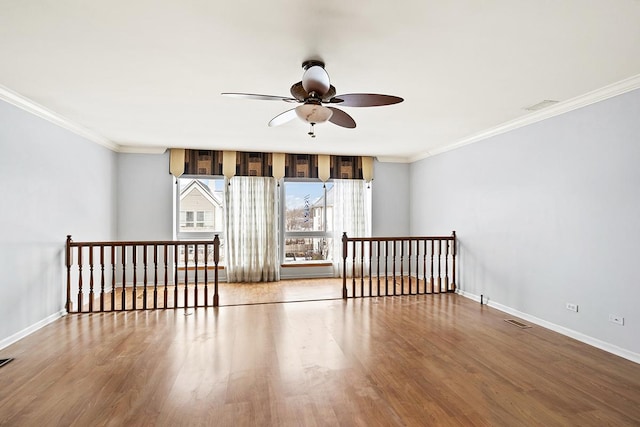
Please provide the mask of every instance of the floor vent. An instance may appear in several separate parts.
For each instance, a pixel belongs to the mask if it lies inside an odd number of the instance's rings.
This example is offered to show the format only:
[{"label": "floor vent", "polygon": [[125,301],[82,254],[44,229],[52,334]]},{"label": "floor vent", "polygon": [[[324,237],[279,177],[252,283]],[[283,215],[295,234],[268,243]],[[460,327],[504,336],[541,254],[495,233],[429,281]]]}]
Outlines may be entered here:
[{"label": "floor vent", "polygon": [[504,319],[505,321],[506,322],[510,324],[518,327],[522,329],[529,328],[531,328],[532,327],[528,325],[516,320],[512,319]]},{"label": "floor vent", "polygon": [[11,362],[14,359],[12,358],[3,358],[5,359],[0,359],[0,367],[2,367],[7,364]]}]

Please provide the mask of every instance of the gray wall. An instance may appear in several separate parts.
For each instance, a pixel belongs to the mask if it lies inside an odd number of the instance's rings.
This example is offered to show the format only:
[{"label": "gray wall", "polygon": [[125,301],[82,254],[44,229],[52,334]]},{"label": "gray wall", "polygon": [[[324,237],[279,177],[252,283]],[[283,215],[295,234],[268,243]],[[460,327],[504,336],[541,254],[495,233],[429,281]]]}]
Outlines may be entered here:
[{"label": "gray wall", "polygon": [[0,100],[0,198],[3,207],[0,211],[0,273],[0,349],[35,329],[58,317],[64,306],[64,253],[66,234],[72,234],[75,240],[115,239],[116,222],[115,199],[115,175],[116,155],[111,151]]},{"label": "gray wall", "polygon": [[[412,164],[410,168],[411,194],[411,234],[430,234],[456,229],[460,240],[460,285],[463,291],[476,296],[483,294],[493,303],[557,326],[572,335],[623,350],[640,361],[640,275],[637,261],[640,251],[640,91],[635,91],[584,108]],[[609,314],[623,316],[625,323],[622,327],[608,321]],[[578,304],[580,310],[576,313],[564,308],[567,302]]]},{"label": "gray wall", "polygon": [[375,161],[374,166],[374,179],[372,185],[372,235],[378,237],[405,236],[409,235],[410,228],[409,193],[410,184],[409,177],[409,165],[401,163],[383,163]]},{"label": "gray wall", "polygon": [[175,180],[169,172],[169,152],[164,154],[118,154],[117,168],[118,172],[117,185],[118,202],[117,217],[117,236],[119,240],[173,240],[173,189]]}]

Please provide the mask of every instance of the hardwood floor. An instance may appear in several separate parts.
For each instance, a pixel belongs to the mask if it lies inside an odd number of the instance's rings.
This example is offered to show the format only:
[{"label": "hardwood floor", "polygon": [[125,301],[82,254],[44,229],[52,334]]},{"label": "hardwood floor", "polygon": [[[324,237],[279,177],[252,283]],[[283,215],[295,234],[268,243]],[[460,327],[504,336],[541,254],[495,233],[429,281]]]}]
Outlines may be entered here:
[{"label": "hardwood floor", "polygon": [[0,425],[15,426],[67,425],[252,426],[325,426],[454,425],[541,426],[589,425],[640,426],[640,365],[536,326],[523,330],[507,323],[503,313],[454,294],[336,300],[151,311],[68,315],[0,352],[0,358],[15,357],[14,361],[0,369]]}]

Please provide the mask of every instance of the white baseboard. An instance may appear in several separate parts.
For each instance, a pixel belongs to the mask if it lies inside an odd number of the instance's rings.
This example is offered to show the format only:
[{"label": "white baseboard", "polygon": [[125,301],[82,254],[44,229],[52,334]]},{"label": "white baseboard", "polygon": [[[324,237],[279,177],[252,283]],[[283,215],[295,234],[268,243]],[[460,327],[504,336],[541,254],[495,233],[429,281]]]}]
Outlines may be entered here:
[{"label": "white baseboard", "polygon": [[[636,353],[614,345],[589,336],[565,327],[558,325],[506,306],[501,304],[490,301],[486,301],[486,305],[501,311],[518,317],[527,321],[587,344],[626,359],[636,363],[640,364],[640,354]],[[467,298],[480,302],[480,296],[462,291],[458,289],[457,293]]]},{"label": "white baseboard", "polygon": [[45,326],[66,315],[66,310],[61,310],[34,324],[11,336],[0,341],[0,350],[5,348],[38,330]]}]

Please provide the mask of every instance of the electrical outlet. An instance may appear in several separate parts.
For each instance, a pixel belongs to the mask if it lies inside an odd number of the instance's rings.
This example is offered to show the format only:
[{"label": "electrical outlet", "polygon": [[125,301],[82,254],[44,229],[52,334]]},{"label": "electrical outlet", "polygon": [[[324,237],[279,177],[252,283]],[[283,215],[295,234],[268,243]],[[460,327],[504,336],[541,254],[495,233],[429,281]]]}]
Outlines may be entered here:
[{"label": "electrical outlet", "polygon": [[571,311],[578,312],[578,305],[576,304],[570,303],[566,303],[566,309]]},{"label": "electrical outlet", "polygon": [[624,325],[624,319],[623,317],[611,314],[609,316],[609,321],[613,323],[615,323],[619,325]]}]

